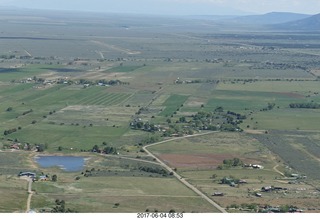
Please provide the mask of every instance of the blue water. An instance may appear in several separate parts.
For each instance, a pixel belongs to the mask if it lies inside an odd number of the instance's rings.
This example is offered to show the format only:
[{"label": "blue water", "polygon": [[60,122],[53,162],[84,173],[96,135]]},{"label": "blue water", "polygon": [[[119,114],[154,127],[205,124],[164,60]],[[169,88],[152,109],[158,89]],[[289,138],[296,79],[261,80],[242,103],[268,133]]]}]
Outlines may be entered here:
[{"label": "blue water", "polygon": [[57,166],[67,172],[81,171],[85,164],[85,159],[84,157],[68,156],[37,156],[35,160],[39,165],[40,167],[44,168],[55,167]]}]

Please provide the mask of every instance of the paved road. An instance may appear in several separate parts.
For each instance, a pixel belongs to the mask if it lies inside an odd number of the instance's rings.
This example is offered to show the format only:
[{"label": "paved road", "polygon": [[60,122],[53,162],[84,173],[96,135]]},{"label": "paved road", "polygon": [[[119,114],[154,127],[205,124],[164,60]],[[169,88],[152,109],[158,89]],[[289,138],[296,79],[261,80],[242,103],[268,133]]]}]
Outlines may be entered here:
[{"label": "paved road", "polygon": [[204,135],[208,135],[217,132],[206,132],[208,133],[203,133],[199,134],[191,135],[170,139],[155,143],[144,146],[143,148],[149,156],[153,157],[153,158],[159,162],[161,166],[162,166],[170,172],[173,172],[173,174],[179,181],[192,190],[207,201],[221,212],[223,213],[227,213],[227,211],[207,196],[194,186],[192,185],[183,178],[178,174],[170,167],[157,157],[150,152],[147,148],[152,146],[157,145],[168,142],[173,141],[180,139],[195,137]]}]

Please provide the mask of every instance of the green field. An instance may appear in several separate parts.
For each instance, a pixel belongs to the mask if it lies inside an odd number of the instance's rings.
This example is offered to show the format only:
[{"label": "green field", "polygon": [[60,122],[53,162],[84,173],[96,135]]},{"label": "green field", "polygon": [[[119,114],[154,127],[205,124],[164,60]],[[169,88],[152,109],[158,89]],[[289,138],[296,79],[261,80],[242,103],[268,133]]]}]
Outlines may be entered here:
[{"label": "green field", "polygon": [[25,212],[26,207],[27,193],[27,181],[15,178],[5,175],[0,175],[0,187],[1,197],[2,197],[0,201],[0,211],[1,213],[5,213],[12,212],[21,213]]}]

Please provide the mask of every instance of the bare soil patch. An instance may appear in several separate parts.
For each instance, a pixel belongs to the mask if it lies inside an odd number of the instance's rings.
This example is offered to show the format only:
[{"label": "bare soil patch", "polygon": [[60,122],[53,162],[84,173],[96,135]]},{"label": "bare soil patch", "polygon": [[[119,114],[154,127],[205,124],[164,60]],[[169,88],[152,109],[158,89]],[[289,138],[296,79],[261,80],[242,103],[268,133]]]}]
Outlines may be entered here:
[{"label": "bare soil patch", "polygon": [[304,98],[304,96],[300,94],[296,93],[288,92],[275,92],[275,94],[279,94],[287,97],[296,98]]},{"label": "bare soil patch", "polygon": [[46,79],[47,80],[55,80],[60,78],[62,77],[58,75],[57,72],[50,72],[46,73],[43,73],[38,76],[41,77],[42,77]]},{"label": "bare soil patch", "polygon": [[265,134],[266,130],[253,130],[247,129],[243,131],[246,133],[253,134]]},{"label": "bare soil patch", "polygon": [[77,79],[78,78],[88,78],[92,80],[97,80],[101,79],[110,80],[120,80],[131,79],[132,77],[127,76],[126,73],[118,72],[106,73],[102,71],[90,71],[78,77],[74,77]]},{"label": "bare soil patch", "polygon": [[192,155],[188,154],[162,154],[161,156],[160,154],[160,159],[167,163],[171,166],[179,168],[180,167],[199,167],[203,168],[214,169],[223,162],[224,159],[229,159],[231,155],[229,154],[220,154],[216,155],[208,154],[196,154]]}]

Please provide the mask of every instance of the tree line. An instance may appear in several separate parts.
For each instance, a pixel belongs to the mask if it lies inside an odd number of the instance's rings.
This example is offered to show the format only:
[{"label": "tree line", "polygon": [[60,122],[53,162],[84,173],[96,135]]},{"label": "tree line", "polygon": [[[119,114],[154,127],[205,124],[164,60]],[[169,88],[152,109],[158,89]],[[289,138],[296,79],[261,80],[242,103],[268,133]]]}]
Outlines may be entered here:
[{"label": "tree line", "polygon": [[320,109],[320,104],[316,103],[293,103],[289,104],[290,108],[300,108],[315,109]]}]

